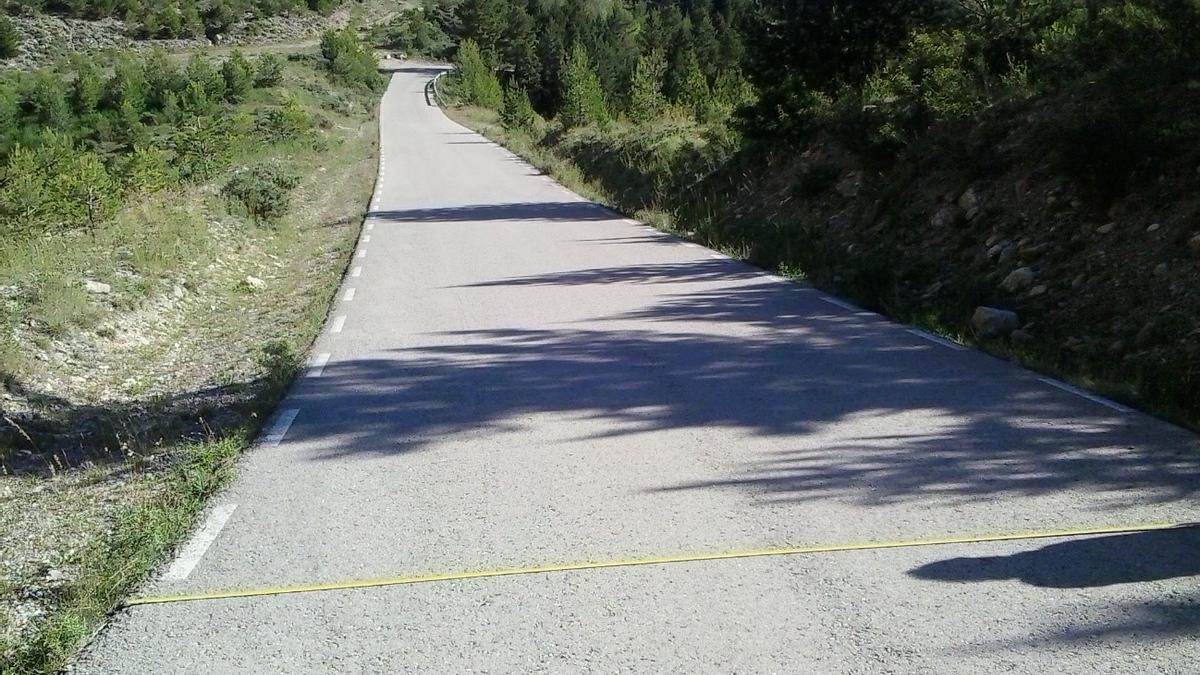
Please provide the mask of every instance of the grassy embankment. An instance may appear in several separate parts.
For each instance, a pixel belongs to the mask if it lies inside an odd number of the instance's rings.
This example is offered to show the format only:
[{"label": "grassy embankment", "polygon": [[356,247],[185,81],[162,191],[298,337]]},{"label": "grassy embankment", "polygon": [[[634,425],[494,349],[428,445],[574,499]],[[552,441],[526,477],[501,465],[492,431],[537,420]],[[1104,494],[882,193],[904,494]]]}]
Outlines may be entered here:
[{"label": "grassy embankment", "polygon": [[[0,515],[0,654],[3,673],[56,672],[76,648],[184,536],[209,497],[232,477],[234,464],[284,392],[321,325],[352,250],[373,183],[376,145],[375,96],[346,62],[309,54],[287,60],[278,84],[254,89],[220,113],[236,130],[223,160],[204,179],[169,183],[126,200],[109,220],[90,228],[54,228],[14,241],[0,252],[0,288],[4,292],[0,326],[1,407],[7,429],[1,448]],[[226,186],[249,167],[267,167],[283,176],[283,194],[263,182],[244,184],[242,194],[268,195],[272,201],[233,198]],[[267,140],[253,122],[274,119],[264,109],[290,116],[288,133]]]}]

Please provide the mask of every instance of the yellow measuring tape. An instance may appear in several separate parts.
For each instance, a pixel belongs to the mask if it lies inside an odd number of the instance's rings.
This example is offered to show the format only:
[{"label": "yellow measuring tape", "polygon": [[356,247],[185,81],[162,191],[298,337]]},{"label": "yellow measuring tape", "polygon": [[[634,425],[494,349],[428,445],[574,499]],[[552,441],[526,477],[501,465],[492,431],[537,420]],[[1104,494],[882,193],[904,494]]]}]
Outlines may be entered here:
[{"label": "yellow measuring tape", "polygon": [[1196,526],[1188,523],[1150,523],[1142,524],[938,538],[768,548],[565,563],[471,571],[457,571],[408,576],[302,584],[232,590],[135,597],[128,600],[124,606],[134,606],[192,601],[229,599],[311,592],[359,589],[435,582],[598,569],[776,556],[950,545],[1140,532],[1172,529]]}]

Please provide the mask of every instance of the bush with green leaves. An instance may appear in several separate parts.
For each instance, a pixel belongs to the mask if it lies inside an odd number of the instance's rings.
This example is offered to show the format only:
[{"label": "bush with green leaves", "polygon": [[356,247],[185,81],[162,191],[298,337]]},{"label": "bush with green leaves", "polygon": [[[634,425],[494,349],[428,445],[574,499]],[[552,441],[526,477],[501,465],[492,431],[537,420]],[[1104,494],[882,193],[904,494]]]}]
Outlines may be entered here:
[{"label": "bush with green leaves", "polygon": [[283,69],[284,63],[283,59],[276,54],[268,53],[259,57],[255,65],[254,86],[262,88],[273,87],[279,85],[283,79]]},{"label": "bush with green leaves", "polygon": [[280,106],[260,108],[256,113],[254,127],[256,137],[267,143],[276,143],[291,142],[308,143],[313,141],[315,122],[294,97],[288,96]]},{"label": "bush with green leaves", "polygon": [[222,195],[241,206],[250,217],[259,225],[277,220],[287,212],[290,202],[290,191],[299,184],[299,178],[295,173],[277,162],[265,162],[236,169],[229,180],[222,189]]},{"label": "bush with green leaves", "polygon": [[452,89],[467,103],[488,108],[498,108],[504,103],[504,92],[491,64],[474,40],[467,39],[460,45],[456,58],[456,66],[451,78]]},{"label": "bush with green leaves", "polygon": [[372,91],[380,91],[387,82],[378,71],[378,66],[375,56],[368,46],[362,42],[352,28],[326,31],[322,36],[320,43],[320,50],[327,69],[334,78],[346,84]]}]

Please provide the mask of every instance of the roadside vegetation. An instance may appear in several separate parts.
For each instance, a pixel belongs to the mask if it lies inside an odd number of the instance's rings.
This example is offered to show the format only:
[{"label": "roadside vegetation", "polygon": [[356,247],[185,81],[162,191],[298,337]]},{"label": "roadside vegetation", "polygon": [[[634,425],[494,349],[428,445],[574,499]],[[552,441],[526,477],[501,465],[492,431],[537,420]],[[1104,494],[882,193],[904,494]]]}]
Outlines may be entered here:
[{"label": "roadside vegetation", "polygon": [[209,495],[228,479],[236,456],[248,445],[285,390],[321,325],[352,250],[372,184],[376,141],[375,102],[384,81],[355,31],[329,33],[318,51],[248,57],[235,50],[222,57],[119,50],[98,59],[75,58],[52,68],[0,73],[0,336],[0,673],[56,672],[112,608],[176,545]]},{"label": "roadside vegetation", "polygon": [[451,113],[489,133],[578,188],[631,213],[771,268],[781,269],[900,319],[918,323],[1192,424],[1200,419],[1200,210],[1199,41],[1200,5],[1192,0],[951,0],[880,3],[852,0],[685,3],[465,0],[411,10],[376,39],[457,63],[447,89],[460,109]]}]

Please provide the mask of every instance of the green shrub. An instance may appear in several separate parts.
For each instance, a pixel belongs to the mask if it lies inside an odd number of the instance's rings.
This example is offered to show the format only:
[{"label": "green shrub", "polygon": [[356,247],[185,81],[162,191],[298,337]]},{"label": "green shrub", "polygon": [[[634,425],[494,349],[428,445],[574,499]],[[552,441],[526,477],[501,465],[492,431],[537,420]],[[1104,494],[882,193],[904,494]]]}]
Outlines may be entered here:
[{"label": "green shrub", "polygon": [[178,175],[171,164],[169,154],[161,148],[138,145],[125,161],[122,171],[122,177],[127,193],[150,193],[165,189],[178,182]]},{"label": "green shrub", "polygon": [[322,36],[320,43],[320,50],[327,69],[334,78],[349,85],[363,88],[369,91],[380,91],[386,82],[377,69],[377,64],[374,54],[358,37],[354,30],[348,27],[343,29],[326,31]]},{"label": "green shrub", "polygon": [[287,97],[282,106],[261,108],[256,111],[254,128],[256,136],[268,143],[276,143],[288,141],[312,141],[314,122],[311,117],[293,97]]},{"label": "green shrub", "polygon": [[277,55],[270,52],[259,57],[255,66],[255,86],[260,87],[271,87],[279,85],[282,81],[283,77],[283,60]]},{"label": "green shrub", "polygon": [[210,178],[230,161],[230,133],[227,120],[210,116],[202,116],[193,119],[178,128],[169,139],[169,145],[176,157],[175,166],[181,178],[186,181],[197,182]]},{"label": "green shrub", "polygon": [[223,195],[241,205],[257,224],[262,224],[276,220],[286,213],[290,200],[290,191],[298,185],[299,179],[295,174],[276,162],[264,162],[252,166],[239,168],[233,174],[222,190]]}]

